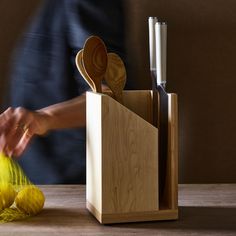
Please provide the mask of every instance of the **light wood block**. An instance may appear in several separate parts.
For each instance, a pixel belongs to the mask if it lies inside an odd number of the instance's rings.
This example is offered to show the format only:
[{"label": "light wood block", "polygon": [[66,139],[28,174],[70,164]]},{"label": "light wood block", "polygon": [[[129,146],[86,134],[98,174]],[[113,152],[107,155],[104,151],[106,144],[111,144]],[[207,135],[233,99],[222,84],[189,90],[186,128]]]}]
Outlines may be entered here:
[{"label": "light wood block", "polygon": [[[176,193],[177,188],[176,184],[175,174],[171,169],[176,167],[176,151],[169,152],[167,174],[168,172],[167,184],[165,193],[168,204],[166,208],[162,205],[162,209],[159,208],[158,157],[158,129],[151,124],[152,116],[152,92],[148,91],[123,91],[123,106],[107,95],[90,92],[87,92],[87,185],[86,187],[87,207],[101,223],[112,223],[172,219],[178,218],[178,210],[176,204]],[[173,124],[175,114],[169,116],[169,120],[172,125],[169,126],[169,133],[177,134]],[[170,109],[171,115],[175,109],[175,104],[171,94],[170,105],[174,104]],[[174,146],[173,140],[170,138],[170,146]]]},{"label": "light wood block", "polygon": [[87,201],[86,204],[87,209],[96,217],[99,222],[105,224],[118,223],[135,222],[154,221],[173,220],[178,219],[178,209],[172,210],[174,209],[167,209],[151,211],[134,212],[124,213],[103,214],[97,211],[95,207]]}]

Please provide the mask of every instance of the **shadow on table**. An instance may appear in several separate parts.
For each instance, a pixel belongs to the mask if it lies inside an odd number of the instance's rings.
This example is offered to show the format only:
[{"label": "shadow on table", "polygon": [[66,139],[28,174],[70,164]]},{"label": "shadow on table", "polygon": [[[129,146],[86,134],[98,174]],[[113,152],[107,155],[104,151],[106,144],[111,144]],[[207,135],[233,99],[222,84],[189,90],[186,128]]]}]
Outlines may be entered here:
[{"label": "shadow on table", "polygon": [[163,231],[175,231],[179,230],[184,232],[193,231],[203,231],[226,232],[236,232],[236,208],[210,207],[179,207],[179,220],[171,221],[142,222],[136,223],[132,223],[112,224],[103,226],[84,208],[75,208],[74,210],[62,208],[49,209],[45,209],[38,215],[27,220],[23,222],[16,222],[20,224],[43,227],[42,226],[50,227],[52,226],[60,228],[61,227],[69,227],[76,228],[89,226],[93,226],[97,227],[101,229],[112,230],[120,230],[121,232],[130,231],[144,231],[148,228],[150,233],[150,231],[157,232],[158,230]]},{"label": "shadow on table", "polygon": [[110,225],[111,227],[130,228],[135,228],[135,229],[139,228],[144,229],[144,228],[151,229],[174,230],[178,229],[183,230],[195,230],[199,231],[203,230],[205,231],[209,230],[220,231],[232,231],[236,233],[236,208],[212,207],[189,207],[179,207],[179,219],[174,221],[145,222],[141,223],[131,223],[121,224],[117,225],[117,224]]}]

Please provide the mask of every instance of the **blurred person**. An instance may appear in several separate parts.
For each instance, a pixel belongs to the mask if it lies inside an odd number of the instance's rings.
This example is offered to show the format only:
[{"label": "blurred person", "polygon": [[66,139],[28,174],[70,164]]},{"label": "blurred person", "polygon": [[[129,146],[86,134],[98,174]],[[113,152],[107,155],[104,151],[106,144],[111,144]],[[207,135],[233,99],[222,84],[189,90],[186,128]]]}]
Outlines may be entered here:
[{"label": "blurred person", "polygon": [[0,150],[9,156],[20,157],[18,161],[29,178],[36,184],[71,184],[76,183],[84,184],[86,176],[85,123],[86,119],[85,108],[86,99],[85,93],[89,88],[79,73],[75,65],[75,57],[77,53],[83,46],[86,39],[92,35],[97,35],[103,39],[107,47],[108,51],[112,51],[120,55],[125,61],[124,38],[124,26],[122,0],[116,0],[49,0],[44,2],[29,28],[24,34],[16,52],[13,67],[10,96],[11,100],[10,107],[0,115]]}]

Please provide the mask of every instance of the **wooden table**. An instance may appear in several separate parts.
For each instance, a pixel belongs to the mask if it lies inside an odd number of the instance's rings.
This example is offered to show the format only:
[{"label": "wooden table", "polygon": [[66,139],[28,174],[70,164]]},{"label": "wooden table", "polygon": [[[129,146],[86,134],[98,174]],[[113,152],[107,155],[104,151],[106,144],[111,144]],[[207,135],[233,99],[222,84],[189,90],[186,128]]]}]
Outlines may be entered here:
[{"label": "wooden table", "polygon": [[25,221],[8,223],[0,225],[0,236],[9,236],[13,235],[18,236],[37,236],[41,235],[48,236],[63,235],[63,236],[86,235],[107,235],[111,236],[118,235],[200,235],[236,235],[236,184],[217,184],[213,185],[179,185],[179,203],[180,217],[178,221],[153,222],[135,223],[108,225],[100,225],[92,215],[85,209],[85,186],[77,185],[66,185],[40,186],[46,196],[46,200],[45,207],[42,213]]}]

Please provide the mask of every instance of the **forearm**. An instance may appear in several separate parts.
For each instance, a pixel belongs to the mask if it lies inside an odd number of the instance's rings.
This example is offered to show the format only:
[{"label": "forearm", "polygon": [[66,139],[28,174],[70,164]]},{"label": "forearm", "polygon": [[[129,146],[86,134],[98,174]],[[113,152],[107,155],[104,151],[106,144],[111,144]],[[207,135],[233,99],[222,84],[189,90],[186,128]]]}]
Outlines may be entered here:
[{"label": "forearm", "polygon": [[86,122],[86,97],[84,93],[83,95],[65,102],[60,103],[35,111],[31,111],[26,109],[22,107],[14,108],[9,108],[0,115],[0,152],[2,152],[9,156],[13,156],[16,157],[21,155],[34,135],[42,135],[52,130],[59,129],[79,127],[84,127]]},{"label": "forearm", "polygon": [[[51,131],[51,130],[81,127],[85,127],[86,123],[86,95],[82,93],[82,95],[73,99],[64,102],[49,106],[39,110],[35,111],[31,111],[26,109],[22,107],[14,108],[9,108],[0,115],[0,152],[2,152],[9,156],[13,156],[16,157],[21,155],[26,148],[33,136],[38,135],[42,135]],[[104,92],[111,94],[111,92],[106,86],[102,86]]]},{"label": "forearm", "polygon": [[80,127],[84,127],[86,123],[86,96],[87,95],[83,94],[80,96],[75,98],[68,101],[67,101],[46,107],[37,111],[37,112],[41,113],[44,117],[46,129],[46,131],[54,130],[59,129],[71,128]]}]

